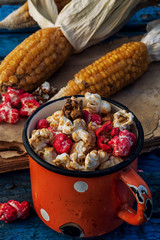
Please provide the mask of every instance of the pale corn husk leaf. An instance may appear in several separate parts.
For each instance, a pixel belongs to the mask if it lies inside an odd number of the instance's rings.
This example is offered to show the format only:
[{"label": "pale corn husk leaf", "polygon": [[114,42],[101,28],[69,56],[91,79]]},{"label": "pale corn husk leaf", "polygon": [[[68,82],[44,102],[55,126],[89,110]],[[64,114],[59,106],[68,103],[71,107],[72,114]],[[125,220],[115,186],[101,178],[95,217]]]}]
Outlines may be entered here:
[{"label": "pale corn husk leaf", "polygon": [[142,42],[146,44],[149,54],[149,58],[150,62],[155,61],[159,61],[160,59],[160,19],[155,21],[150,22],[147,26],[147,30],[148,32],[141,40]]},{"label": "pale corn husk leaf", "polygon": [[[45,9],[45,14],[40,12],[39,1],[33,0],[28,1],[33,4],[29,4],[29,10],[31,15],[37,22],[40,26],[42,28],[46,27],[46,19],[50,22],[49,26],[52,27],[56,26],[60,27],[63,33],[68,40],[76,51],[80,51],[87,47],[97,43],[105,39],[110,36],[115,32],[119,30],[120,27],[125,21],[130,14],[133,9],[142,1],[138,0],[102,0],[83,0],[81,1],[77,0],[73,0],[64,7],[57,17],[56,22],[48,20],[50,14]],[[43,0],[43,6],[47,5],[49,0]],[[54,12],[54,8],[49,7],[49,10]],[[38,10],[39,15],[35,14]]]},{"label": "pale corn husk leaf", "polygon": [[29,13],[38,24],[41,28],[54,27],[54,25],[58,16],[58,10],[56,5],[54,1],[55,0],[28,0]]}]

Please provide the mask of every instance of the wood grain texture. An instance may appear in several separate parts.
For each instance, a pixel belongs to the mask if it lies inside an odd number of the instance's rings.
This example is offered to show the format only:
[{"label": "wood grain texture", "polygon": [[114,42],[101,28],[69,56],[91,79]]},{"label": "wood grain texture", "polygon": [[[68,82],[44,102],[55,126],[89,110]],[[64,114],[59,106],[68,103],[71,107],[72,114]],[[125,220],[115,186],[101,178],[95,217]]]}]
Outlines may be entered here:
[{"label": "wood grain texture", "polygon": [[[72,240],[72,239],[59,234],[55,232],[46,226],[38,217],[34,209],[32,202],[30,178],[29,169],[0,174],[0,202],[6,202],[10,199],[21,201],[26,200],[30,202],[32,207],[30,215],[28,219],[21,221],[17,221],[10,224],[6,224],[2,221],[0,221],[0,240],[44,240]],[[138,168],[143,171],[139,173],[148,185],[151,191],[153,199],[153,213],[150,221],[143,225],[138,227],[132,226],[126,223],[122,225],[114,231],[106,235],[101,237],[95,238],[95,240],[136,240],[156,240],[160,239],[160,150],[155,150],[154,152],[142,154],[139,159],[139,164]],[[31,32],[26,33],[24,29],[24,31],[15,33],[11,31],[5,33],[0,32],[0,59],[2,59],[16,46],[25,38],[31,34]],[[141,11],[141,13],[138,13],[130,20],[129,25],[126,25],[125,29],[130,30],[136,29],[136,31],[143,28],[137,27],[139,22],[139,26],[145,26],[147,22],[154,19],[159,17],[157,8],[151,11]],[[20,0],[0,0],[0,5],[5,3],[12,4],[23,3],[26,1]],[[144,13],[147,17],[146,20],[141,19],[140,15]],[[156,14],[147,15],[148,13],[152,13],[156,10]],[[0,17],[2,16],[2,11]],[[128,33],[128,35],[133,33]],[[74,62],[72,66],[74,67]]]},{"label": "wood grain texture", "polygon": [[28,0],[1,0],[0,3],[0,5],[13,5],[22,4],[26,2]]}]

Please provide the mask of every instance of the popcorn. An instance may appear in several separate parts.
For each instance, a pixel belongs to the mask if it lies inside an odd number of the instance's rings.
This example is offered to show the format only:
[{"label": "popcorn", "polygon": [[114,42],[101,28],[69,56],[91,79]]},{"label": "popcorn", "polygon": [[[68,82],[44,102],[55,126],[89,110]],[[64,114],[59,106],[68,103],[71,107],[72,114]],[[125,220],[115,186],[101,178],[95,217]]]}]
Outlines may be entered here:
[{"label": "popcorn", "polygon": [[90,109],[92,113],[101,113],[106,114],[110,113],[111,109],[111,104],[106,101],[101,100],[101,99],[100,95],[96,94],[92,94],[88,92],[85,94],[85,98],[87,102],[87,108],[89,108]]},{"label": "popcorn", "polygon": [[101,115],[89,113],[87,110],[84,110],[83,113],[85,122],[88,123],[92,121],[93,122],[97,123],[97,124],[101,125],[102,121],[101,117],[99,116]]},{"label": "popcorn", "polygon": [[38,150],[38,155],[46,161],[50,163],[52,163],[53,159],[55,159],[57,157],[57,153],[55,151],[53,147],[44,147],[44,148],[39,151]]},{"label": "popcorn", "polygon": [[22,108],[19,111],[19,112],[21,116],[25,116],[29,117],[35,110],[36,108],[40,106],[40,104],[35,100],[33,95],[28,93],[25,93],[23,94],[19,97],[22,104]]},{"label": "popcorn", "polygon": [[[30,140],[31,145],[39,156],[46,161],[58,167],[62,167],[70,170],[87,171],[93,171],[99,169],[99,170],[111,167],[123,161],[131,153],[136,141],[136,136],[131,132],[122,128],[128,128],[133,122],[133,116],[131,113],[127,113],[125,110],[121,110],[116,113],[111,113],[111,105],[107,102],[101,99],[100,95],[97,94],[85,93],[85,101],[87,106],[82,107],[82,100],[78,101],[75,97],[68,98],[65,104],[62,108],[62,110],[57,111],[45,119],[40,119],[37,124],[37,130],[33,130]],[[118,128],[116,124],[118,124]]]},{"label": "popcorn", "polygon": [[58,90],[52,86],[49,82],[46,81],[40,85],[33,93],[34,97],[36,100],[37,101],[41,104],[45,103],[47,101],[52,97],[58,92]]},{"label": "popcorn", "polygon": [[63,154],[59,154],[56,158],[56,160],[55,158],[52,162],[55,166],[60,167],[67,168],[68,169],[70,165],[70,158],[68,154],[66,153],[61,153]]},{"label": "popcorn", "polygon": [[74,97],[70,97],[72,98],[67,98],[66,102],[62,109],[65,116],[66,117],[71,120],[73,121],[74,120],[78,118],[83,118],[83,114],[82,107],[83,103],[82,100],[78,100]]},{"label": "popcorn", "polygon": [[102,124],[107,123],[105,122],[111,121],[112,123],[113,119],[113,113],[108,113],[108,114],[102,117]]},{"label": "popcorn", "polygon": [[79,142],[73,144],[71,149],[70,152],[70,158],[72,161],[79,162],[85,159],[86,154],[88,151],[87,147],[83,141],[79,141]]},{"label": "popcorn", "polygon": [[102,150],[93,150],[89,153],[88,153],[85,159],[85,170],[89,170],[92,171],[96,169],[99,165],[108,159],[108,154]]},{"label": "popcorn", "polygon": [[87,131],[87,127],[86,122],[82,119],[79,118],[73,121],[73,128],[72,139],[76,142],[77,142],[81,140],[82,140],[86,143],[89,138],[89,133]]},{"label": "popcorn", "polygon": [[48,129],[47,128],[43,128],[41,129],[33,130],[31,135],[31,139],[30,137],[29,141],[31,145],[34,149],[36,153],[49,145],[47,144],[53,142],[54,138],[54,134]]},{"label": "popcorn", "polygon": [[8,87],[7,90],[6,94],[2,94],[2,101],[7,102],[9,102],[10,103],[12,107],[14,107],[18,106],[18,105],[20,102],[19,96],[23,94],[24,92],[24,91],[20,89],[16,89],[11,87]]},{"label": "popcorn", "polygon": [[119,156],[121,157],[128,156],[130,152],[132,146],[134,145],[136,140],[136,136],[132,133],[127,130],[122,130],[124,131],[120,131],[119,136],[114,136],[108,143],[108,145],[112,146],[113,150],[112,154],[115,156]]},{"label": "popcorn", "polygon": [[19,119],[19,111],[16,109],[11,107],[11,105],[8,101],[8,103],[2,102],[0,105],[0,122],[4,122],[12,124],[15,124]]},{"label": "popcorn", "polygon": [[96,134],[97,138],[104,137],[109,137],[110,135],[110,133],[112,129],[112,123],[113,122],[109,121],[107,122],[101,126],[101,127],[96,130]]},{"label": "popcorn", "polygon": [[88,130],[90,130],[96,132],[96,130],[100,128],[102,126],[100,125],[99,125],[95,122],[92,122],[88,123],[88,127],[87,125]]},{"label": "popcorn", "polygon": [[120,164],[118,163],[123,162],[123,159],[119,157],[111,156],[110,156],[109,160],[106,161],[102,163],[99,167],[100,170],[105,169],[111,167],[113,167],[115,165]]},{"label": "popcorn", "polygon": [[67,169],[75,170],[84,171],[85,169],[85,165],[77,162],[75,161],[71,162],[70,161],[69,168]]},{"label": "popcorn", "polygon": [[67,137],[68,136],[62,133],[60,133],[56,135],[53,143],[53,146],[58,154],[65,153],[69,153],[71,147],[73,143],[71,139]]},{"label": "popcorn", "polygon": [[50,126],[51,127],[55,129],[59,128],[58,127],[60,118],[64,116],[63,113],[63,112],[61,109],[60,111],[56,111],[56,112],[52,114],[53,115],[46,118],[47,122],[49,122]]},{"label": "popcorn", "polygon": [[2,220],[6,222],[6,223],[10,223],[16,220],[17,219],[26,219],[29,215],[30,208],[30,204],[26,201],[24,201],[21,203],[17,201],[13,200],[9,200],[8,203],[0,203],[0,220]]},{"label": "popcorn", "polygon": [[64,116],[62,116],[59,120],[59,124],[57,128],[57,130],[69,135],[70,134],[72,134],[73,130],[74,127],[72,123],[69,119]]},{"label": "popcorn", "polygon": [[[6,94],[2,94],[2,101],[3,101],[0,105],[0,123],[3,122],[14,124],[19,120],[19,116],[30,116],[33,111],[39,106],[39,103],[35,100],[33,95],[28,93],[24,93],[24,91],[20,89],[16,89],[14,88],[8,87],[7,92]],[[13,107],[17,107],[18,108],[13,108]],[[21,104],[21,109],[20,107]]]},{"label": "popcorn", "polygon": [[37,124],[36,127],[37,129],[48,128],[49,126],[49,125],[46,119],[40,119]]},{"label": "popcorn", "polygon": [[120,130],[121,131],[127,129],[129,129],[130,125],[134,123],[133,122],[134,117],[132,113],[130,111],[129,113],[124,110],[120,109],[122,110],[117,111],[119,112],[114,113],[113,125],[116,129],[117,126]]}]

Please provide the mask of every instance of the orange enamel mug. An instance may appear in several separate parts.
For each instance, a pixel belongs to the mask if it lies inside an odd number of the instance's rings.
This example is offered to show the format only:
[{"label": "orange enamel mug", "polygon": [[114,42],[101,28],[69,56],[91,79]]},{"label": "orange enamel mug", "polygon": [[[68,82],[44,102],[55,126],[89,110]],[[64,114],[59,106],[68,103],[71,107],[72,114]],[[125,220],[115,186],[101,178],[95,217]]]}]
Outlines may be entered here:
[{"label": "orange enamel mug", "polygon": [[[74,237],[96,237],[108,233],[121,225],[124,221],[133,225],[141,225],[151,218],[152,206],[152,197],[148,186],[136,172],[137,168],[137,158],[143,146],[143,142],[144,136],[141,124],[134,114],[134,120],[133,131],[137,137],[137,143],[135,148],[131,155],[122,162],[112,167],[103,170],[89,171],[75,171],[59,168],[43,160],[34,152],[29,143],[29,139],[31,132],[35,128],[37,121],[50,115],[54,112],[61,109],[67,99],[64,97],[56,100],[47,102],[34,111],[27,121],[24,128],[23,135],[23,143],[29,155],[30,171],[32,194],[34,207],[38,215],[43,222],[55,231]],[[111,104],[113,111],[117,111],[124,108],[128,113],[129,109],[117,102],[110,99],[102,98]],[[137,203],[136,209],[132,209],[135,199]],[[75,96],[77,97],[84,100],[84,96]]]}]

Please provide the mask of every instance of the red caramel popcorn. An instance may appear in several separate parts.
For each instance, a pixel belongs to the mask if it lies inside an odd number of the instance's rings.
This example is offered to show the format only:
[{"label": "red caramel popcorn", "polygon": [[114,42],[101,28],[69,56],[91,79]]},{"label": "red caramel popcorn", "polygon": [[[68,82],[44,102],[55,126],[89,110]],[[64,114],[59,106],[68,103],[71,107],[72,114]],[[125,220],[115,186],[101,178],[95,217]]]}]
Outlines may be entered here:
[{"label": "red caramel popcorn", "polygon": [[18,219],[25,219],[29,216],[30,206],[29,202],[25,201],[24,201],[21,203],[17,201],[13,200],[10,200],[6,203],[0,203],[0,220],[2,220],[6,222],[6,223],[10,223]]},{"label": "red caramel popcorn", "polygon": [[125,160],[130,154],[134,148],[136,141],[136,136],[130,130],[133,123],[133,114],[129,113],[124,110],[120,110],[116,112],[112,111],[110,103],[101,99],[100,95],[96,94],[86,93],[84,99],[85,106],[83,106],[83,102],[73,97],[67,99],[63,107],[45,119],[41,119],[37,122],[36,129],[32,131],[31,136],[29,140],[32,147],[39,156],[46,161],[58,167],[65,168],[69,170],[88,171],[99,170],[111,167]]},{"label": "red caramel popcorn", "polygon": [[33,95],[28,93],[24,93],[24,91],[20,89],[16,89],[14,88],[8,87],[6,94],[2,94],[2,102],[0,105],[0,123],[3,122],[14,124],[18,122],[20,116],[23,117],[29,117],[34,110],[41,105],[35,100]]},{"label": "red caramel popcorn", "polygon": [[4,103],[6,102],[2,102],[0,105],[0,123],[3,122],[9,123],[11,124],[15,124],[19,119],[19,111],[17,109],[13,108],[12,107],[10,103],[8,102]]}]

